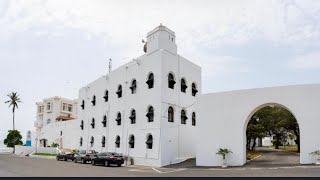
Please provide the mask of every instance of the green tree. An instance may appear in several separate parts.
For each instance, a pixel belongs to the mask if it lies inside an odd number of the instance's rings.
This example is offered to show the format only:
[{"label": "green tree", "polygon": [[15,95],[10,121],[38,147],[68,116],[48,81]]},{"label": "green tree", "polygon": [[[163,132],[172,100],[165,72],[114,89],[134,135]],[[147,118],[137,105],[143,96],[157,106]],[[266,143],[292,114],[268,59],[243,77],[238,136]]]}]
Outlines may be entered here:
[{"label": "green tree", "polygon": [[[260,124],[259,123],[257,117],[253,116],[249,122],[247,128],[246,132],[247,136],[247,149],[250,150],[254,150],[254,149],[256,145],[256,141],[259,137],[259,139],[265,137],[266,133],[266,131],[264,127]],[[253,139],[253,143],[251,147],[250,149],[251,142]]]},{"label": "green tree", "polygon": [[9,100],[4,103],[9,103],[9,107],[13,106],[12,107],[13,119],[13,130],[15,130],[15,110],[18,109],[18,103],[22,102],[21,101],[18,94],[16,93],[18,92],[12,92],[7,95],[9,98]]},{"label": "green tree", "polygon": [[7,136],[5,140],[4,138],[4,144],[8,146],[6,147],[13,147],[13,149],[15,145],[21,145],[23,144],[22,139],[22,137],[19,131],[17,130],[9,130]]}]

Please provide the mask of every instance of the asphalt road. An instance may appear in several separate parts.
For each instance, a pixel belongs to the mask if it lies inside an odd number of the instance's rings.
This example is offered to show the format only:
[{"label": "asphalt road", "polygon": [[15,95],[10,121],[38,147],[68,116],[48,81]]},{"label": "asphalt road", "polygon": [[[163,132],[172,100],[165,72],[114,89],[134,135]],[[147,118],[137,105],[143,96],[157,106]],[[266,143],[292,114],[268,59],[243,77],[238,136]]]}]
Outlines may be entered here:
[{"label": "asphalt road", "polygon": [[93,166],[90,164],[77,164],[70,161],[69,162],[59,161],[48,159],[43,159],[0,154],[0,176],[3,177],[13,176],[24,177],[34,177],[38,176],[43,177],[74,177],[78,176],[87,177],[96,177],[100,176],[104,177],[109,176],[136,176],[140,177],[145,176],[149,177],[156,176],[164,176],[168,177],[175,176],[181,177],[184,176],[216,176],[220,177],[225,176],[313,176],[320,177],[320,166],[302,166],[280,167],[246,167],[248,166],[224,169],[216,168],[204,168],[200,167],[186,168],[157,168],[137,166],[121,167],[115,167]]}]

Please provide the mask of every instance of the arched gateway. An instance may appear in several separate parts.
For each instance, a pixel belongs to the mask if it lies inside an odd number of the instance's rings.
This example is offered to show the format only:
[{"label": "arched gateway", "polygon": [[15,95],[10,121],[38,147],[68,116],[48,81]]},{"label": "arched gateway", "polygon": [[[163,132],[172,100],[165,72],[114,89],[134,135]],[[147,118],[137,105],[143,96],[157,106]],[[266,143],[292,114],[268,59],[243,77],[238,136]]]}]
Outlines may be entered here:
[{"label": "arched gateway", "polygon": [[197,110],[198,114],[197,129],[197,143],[196,164],[199,166],[220,166],[222,162],[220,156],[215,154],[218,148],[229,148],[233,153],[227,156],[228,166],[240,166],[246,164],[246,131],[247,125],[252,115],[261,108],[273,104],[282,106],[291,112],[295,117],[299,125],[301,146],[300,153],[300,164],[306,164],[315,163],[317,159],[308,153],[320,149],[320,142],[318,138],[320,134],[320,83],[313,85],[300,85],[277,87],[242,90],[218,93],[205,94],[199,97]]}]

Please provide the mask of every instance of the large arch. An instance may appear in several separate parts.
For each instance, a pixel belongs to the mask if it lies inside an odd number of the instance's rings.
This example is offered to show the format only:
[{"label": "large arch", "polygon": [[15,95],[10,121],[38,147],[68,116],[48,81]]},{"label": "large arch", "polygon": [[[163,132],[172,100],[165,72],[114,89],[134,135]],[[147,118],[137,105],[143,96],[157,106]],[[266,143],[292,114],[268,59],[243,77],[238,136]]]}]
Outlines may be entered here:
[{"label": "large arch", "polygon": [[220,156],[216,154],[218,148],[226,148],[230,149],[234,152],[227,156],[228,166],[240,166],[246,164],[246,158],[245,156],[246,150],[244,141],[246,136],[245,131],[250,118],[258,109],[271,104],[276,104],[289,110],[295,117],[299,125],[301,146],[300,147],[300,164],[310,164],[316,162],[316,158],[310,155],[309,153],[320,148],[320,141],[316,138],[320,136],[319,126],[320,128],[320,84],[313,84],[309,85],[297,85],[277,87],[264,88],[224,92],[218,93],[204,94],[198,97],[196,111],[198,112],[197,117],[197,143],[196,164],[200,166],[221,166],[222,161]]}]

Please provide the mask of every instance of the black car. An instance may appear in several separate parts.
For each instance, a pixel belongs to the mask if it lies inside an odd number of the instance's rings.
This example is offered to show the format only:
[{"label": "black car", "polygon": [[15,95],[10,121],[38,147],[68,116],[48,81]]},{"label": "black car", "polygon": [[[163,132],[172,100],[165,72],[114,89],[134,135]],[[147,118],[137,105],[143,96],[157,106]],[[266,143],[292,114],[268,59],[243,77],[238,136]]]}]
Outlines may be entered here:
[{"label": "black car", "polygon": [[74,159],[74,154],[70,153],[66,153],[62,152],[63,153],[59,153],[56,157],[56,159],[57,161],[62,160],[66,161],[71,160],[73,161]]},{"label": "black car", "polygon": [[90,162],[92,157],[93,158],[96,154],[97,153],[93,150],[87,150],[89,151],[84,150],[77,150],[76,154],[74,156],[74,161],[75,163],[80,162],[84,164],[86,164],[89,160]]},{"label": "black car", "polygon": [[124,162],[124,156],[123,158],[122,154],[111,152],[102,152],[104,153],[99,153],[94,156],[91,161],[92,165],[102,164],[106,166],[111,166],[109,165],[114,164],[120,167]]}]

